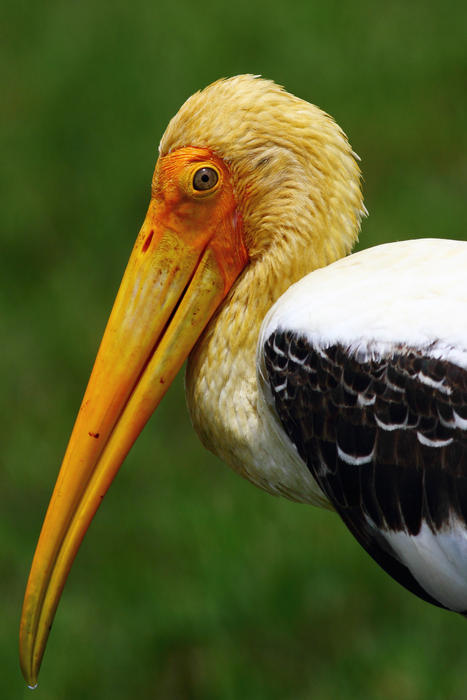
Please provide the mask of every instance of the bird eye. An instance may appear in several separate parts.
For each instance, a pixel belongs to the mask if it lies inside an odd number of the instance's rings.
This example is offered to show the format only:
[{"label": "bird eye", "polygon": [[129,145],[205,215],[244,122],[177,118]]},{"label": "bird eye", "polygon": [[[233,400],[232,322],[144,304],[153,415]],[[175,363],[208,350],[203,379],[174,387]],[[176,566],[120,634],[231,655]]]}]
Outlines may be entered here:
[{"label": "bird eye", "polygon": [[193,186],[195,190],[202,191],[206,191],[211,189],[217,184],[219,177],[217,172],[215,169],[208,167],[202,167],[196,171],[193,177]]}]

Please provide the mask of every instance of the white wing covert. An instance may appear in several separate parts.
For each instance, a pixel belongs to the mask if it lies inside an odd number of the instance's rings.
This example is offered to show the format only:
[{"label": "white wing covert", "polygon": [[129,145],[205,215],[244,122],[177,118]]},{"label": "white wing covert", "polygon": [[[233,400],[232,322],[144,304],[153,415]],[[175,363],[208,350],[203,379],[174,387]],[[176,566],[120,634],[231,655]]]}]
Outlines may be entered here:
[{"label": "white wing covert", "polygon": [[[424,600],[465,614],[467,610],[467,303],[467,266],[462,268],[467,249],[467,244],[457,244],[462,255],[456,264],[448,242],[440,241],[435,250],[448,253],[454,268],[435,277],[436,264],[442,264],[442,254],[430,261],[430,276],[416,265],[422,240],[365,251],[310,275],[285,294],[268,315],[262,328],[261,343],[263,360],[279,420],[310,471],[353,535],[382,568],[400,583]],[[417,312],[432,295],[436,288],[435,312],[446,306],[444,317],[426,320]],[[342,305],[337,308],[332,280],[341,284]],[[392,287],[377,287],[388,275],[392,278]],[[452,323],[450,303],[454,305],[459,328]],[[381,249],[390,247],[389,256],[381,260]],[[368,295],[368,284],[376,285],[373,297]],[[402,263],[397,265],[397,247],[403,255]],[[406,268],[412,263],[412,277],[407,277]],[[353,309],[354,317],[349,319],[347,305]],[[381,311],[369,307],[379,302]],[[366,265],[351,260],[360,257]]]}]

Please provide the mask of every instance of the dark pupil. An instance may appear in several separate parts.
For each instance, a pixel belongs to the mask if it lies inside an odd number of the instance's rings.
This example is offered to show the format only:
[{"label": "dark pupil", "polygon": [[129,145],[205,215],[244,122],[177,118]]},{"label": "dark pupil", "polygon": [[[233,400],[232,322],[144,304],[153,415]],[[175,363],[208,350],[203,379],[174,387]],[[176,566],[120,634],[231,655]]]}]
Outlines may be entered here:
[{"label": "dark pupil", "polygon": [[218,180],[218,175],[216,171],[212,168],[207,167],[203,167],[198,170],[195,174],[193,179],[193,183],[194,189],[199,190],[208,190],[214,187]]}]

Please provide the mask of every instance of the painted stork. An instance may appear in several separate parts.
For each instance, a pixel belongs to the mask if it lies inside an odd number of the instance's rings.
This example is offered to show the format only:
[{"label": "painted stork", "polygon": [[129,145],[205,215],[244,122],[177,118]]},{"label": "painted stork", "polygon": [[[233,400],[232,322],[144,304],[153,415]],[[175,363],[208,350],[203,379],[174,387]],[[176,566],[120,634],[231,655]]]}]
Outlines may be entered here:
[{"label": "painted stork", "polygon": [[20,633],[21,666],[29,685],[34,685],[59,597],[81,540],[106,491],[132,445],[187,357],[186,394],[192,422],[204,445],[251,482],[273,494],[335,509],[358,541],[393,578],[426,601],[464,614],[467,610],[467,242],[439,240],[417,240],[383,245],[346,257],[357,238],[364,209],[358,164],[344,133],[328,115],[267,80],[247,75],[219,81],[190,97],[169,124],[160,144],[148,213],[136,241],[106,329],[41,532],[26,591]]}]

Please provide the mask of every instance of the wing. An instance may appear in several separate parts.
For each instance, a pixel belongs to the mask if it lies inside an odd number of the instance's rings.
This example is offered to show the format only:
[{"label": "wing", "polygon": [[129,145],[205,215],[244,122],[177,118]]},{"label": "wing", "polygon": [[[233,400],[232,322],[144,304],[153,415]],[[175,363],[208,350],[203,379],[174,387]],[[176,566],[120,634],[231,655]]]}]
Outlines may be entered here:
[{"label": "wing", "polygon": [[401,584],[426,601],[463,613],[467,612],[467,371],[453,363],[424,355],[420,350],[400,347],[387,357],[358,358],[358,353],[350,357],[347,347],[337,344],[322,348],[296,333],[276,329],[264,342],[264,360],[279,419],[299,453],[351,532],[377,563]]}]

